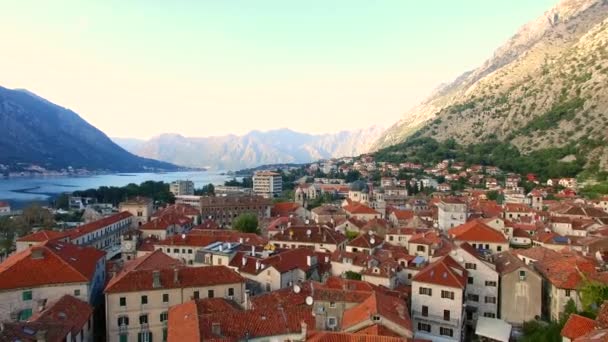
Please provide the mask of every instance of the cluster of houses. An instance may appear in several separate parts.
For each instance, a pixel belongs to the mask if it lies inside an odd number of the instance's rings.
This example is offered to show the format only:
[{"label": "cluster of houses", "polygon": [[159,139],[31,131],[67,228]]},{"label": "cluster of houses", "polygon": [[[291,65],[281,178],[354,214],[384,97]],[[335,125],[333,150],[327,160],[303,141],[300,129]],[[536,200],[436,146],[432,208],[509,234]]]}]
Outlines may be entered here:
[{"label": "cluster of houses", "polygon": [[[589,200],[576,195],[576,180],[553,180],[524,194],[519,175],[503,174],[497,168],[470,166],[449,161],[430,167],[408,163],[398,165],[375,163],[371,157],[308,165],[311,172],[361,172],[362,179],[349,183],[329,177],[296,184],[293,202],[272,203],[269,199],[245,193],[218,197],[204,197],[194,204],[179,203],[156,209],[151,199],[136,196],[120,204],[118,210],[68,230],[41,230],[16,239],[16,250],[0,266],[0,341],[90,341],[96,338],[115,342],[137,341],[265,340],[288,341],[463,341],[478,338],[485,341],[510,341],[526,322],[560,320],[569,304],[583,310],[581,288],[590,281],[608,285],[608,198]],[[562,332],[564,339],[587,342],[599,334],[608,334],[608,306],[602,306],[595,320],[572,314]],[[244,212],[257,215],[261,234],[245,233],[230,229],[233,220]],[[456,193],[442,189],[438,177],[448,181],[466,177],[472,187]],[[329,191],[335,200],[310,209],[308,204]],[[396,176],[404,169],[425,171],[423,175],[402,180]],[[364,177],[377,168],[386,174],[376,183]],[[436,190],[423,195],[408,193],[413,187]],[[505,195],[500,203],[488,197],[491,190]],[[530,174],[525,180],[536,182]]]}]

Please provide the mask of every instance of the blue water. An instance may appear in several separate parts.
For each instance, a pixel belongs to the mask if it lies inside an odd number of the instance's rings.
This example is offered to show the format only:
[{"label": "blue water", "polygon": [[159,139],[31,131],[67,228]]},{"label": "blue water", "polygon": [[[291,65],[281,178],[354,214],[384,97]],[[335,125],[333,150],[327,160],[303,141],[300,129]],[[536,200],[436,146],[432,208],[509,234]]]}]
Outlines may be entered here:
[{"label": "blue water", "polygon": [[139,184],[148,180],[169,182],[180,179],[194,181],[196,189],[210,183],[215,185],[222,184],[233,176],[221,175],[222,171],[194,171],[192,172],[148,173],[112,174],[88,176],[62,176],[46,177],[16,178],[0,179],[0,201],[7,201],[17,208],[27,203],[34,201],[47,201],[50,197],[61,193],[100,187],[101,186],[124,186],[130,183]]}]

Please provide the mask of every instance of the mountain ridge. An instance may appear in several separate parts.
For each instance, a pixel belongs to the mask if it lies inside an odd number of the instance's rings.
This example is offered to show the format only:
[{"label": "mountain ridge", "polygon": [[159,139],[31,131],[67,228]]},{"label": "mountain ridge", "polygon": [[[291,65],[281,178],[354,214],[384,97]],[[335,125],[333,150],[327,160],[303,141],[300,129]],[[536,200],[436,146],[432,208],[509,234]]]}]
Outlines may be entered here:
[{"label": "mountain ridge", "polygon": [[304,163],[327,158],[358,155],[367,152],[371,144],[384,130],[376,125],[368,128],[334,133],[316,134],[301,133],[287,128],[276,129],[267,131],[253,130],[243,135],[236,135],[232,134],[220,136],[198,137],[187,137],[174,133],[165,133],[152,138],[137,145],[131,145],[132,141],[121,138],[112,138],[116,142],[137,155],[163,160],[191,167],[210,167],[218,169],[243,169],[265,164],[290,163]]}]

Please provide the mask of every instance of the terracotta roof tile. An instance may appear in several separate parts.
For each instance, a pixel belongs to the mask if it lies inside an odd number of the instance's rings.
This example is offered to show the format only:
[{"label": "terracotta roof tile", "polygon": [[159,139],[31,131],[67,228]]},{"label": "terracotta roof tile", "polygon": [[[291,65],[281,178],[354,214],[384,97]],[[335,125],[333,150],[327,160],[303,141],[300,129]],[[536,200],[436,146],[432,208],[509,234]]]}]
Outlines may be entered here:
[{"label": "terracotta roof tile", "polygon": [[449,229],[448,233],[454,240],[475,242],[479,241],[483,242],[504,243],[508,242],[505,236],[500,232],[490,227],[479,220],[473,220],[459,226]]},{"label": "terracotta roof tile", "polygon": [[88,223],[66,232],[69,235],[70,239],[75,239],[81,236],[119,222],[133,216],[131,213],[125,211]]},{"label": "terracotta roof tile", "polygon": [[463,288],[466,286],[467,278],[467,271],[449,256],[445,256],[440,259],[430,264],[424,268],[417,274],[414,276],[413,281],[431,284],[435,284],[445,286],[457,288]]},{"label": "terracotta roof tile", "polygon": [[561,336],[573,340],[581,336],[586,334],[594,329],[597,323],[592,319],[578,315],[573,313],[569,317],[567,321],[561,331]]},{"label": "terracotta roof tile", "polygon": [[40,231],[26,235],[17,239],[16,241],[21,242],[40,242],[56,240],[60,240],[66,238],[69,234],[66,232],[62,232],[51,230],[40,230]]}]

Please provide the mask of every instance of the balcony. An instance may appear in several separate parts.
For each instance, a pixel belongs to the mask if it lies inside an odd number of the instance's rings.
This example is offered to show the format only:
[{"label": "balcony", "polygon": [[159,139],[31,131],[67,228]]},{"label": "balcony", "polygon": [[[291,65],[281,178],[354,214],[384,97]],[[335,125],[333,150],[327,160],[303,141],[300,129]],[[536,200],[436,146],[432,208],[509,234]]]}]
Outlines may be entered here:
[{"label": "balcony", "polygon": [[119,330],[119,334],[121,334],[128,333],[129,327],[128,325],[122,324],[123,325],[119,325],[118,332]]},{"label": "balcony", "polygon": [[457,328],[461,327],[461,320],[457,318],[452,317],[451,316],[449,320],[445,320],[443,316],[429,314],[425,315],[420,311],[413,311],[412,313],[414,319],[423,322],[452,326]]}]

